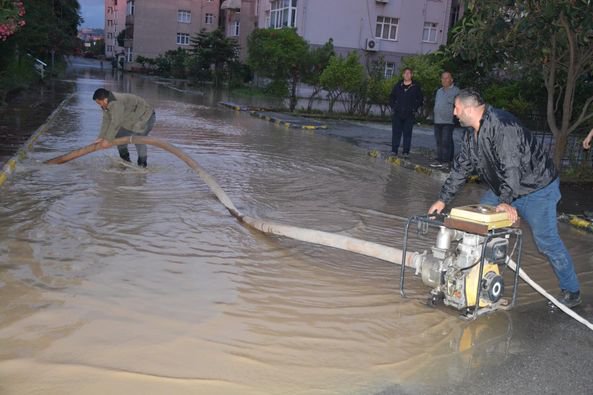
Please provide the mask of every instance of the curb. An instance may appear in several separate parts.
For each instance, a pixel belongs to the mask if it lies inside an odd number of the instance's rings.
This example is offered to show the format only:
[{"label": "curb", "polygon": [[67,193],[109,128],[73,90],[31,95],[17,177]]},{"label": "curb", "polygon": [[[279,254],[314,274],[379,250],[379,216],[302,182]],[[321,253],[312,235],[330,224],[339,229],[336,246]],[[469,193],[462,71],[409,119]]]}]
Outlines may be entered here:
[{"label": "curb", "polygon": [[[384,159],[387,164],[393,165],[402,167],[406,169],[412,170],[418,173],[433,177],[434,178],[441,181],[445,181],[449,173],[447,173],[414,163],[408,160],[393,156],[390,156]],[[383,155],[377,150],[368,151],[368,155],[373,158],[379,159],[383,159]]]},{"label": "curb", "polygon": [[42,134],[46,132],[54,118],[62,109],[68,100],[70,100],[75,94],[71,93],[60,103],[48,117],[45,122],[41,125],[16,153],[12,158],[7,161],[0,171],[0,188],[11,177],[15,170],[18,162],[24,160],[27,156],[27,152],[31,150],[35,142]]},{"label": "curb", "polygon": [[273,123],[277,125],[283,126],[287,128],[292,128],[308,130],[327,129],[329,126],[322,124],[317,125],[303,124],[287,121],[273,117],[260,113],[256,111],[250,111],[250,115]]},{"label": "curb", "polygon": [[558,216],[558,221],[561,222],[566,223],[580,230],[586,231],[593,234],[593,222],[583,218],[582,216],[571,214],[562,214]]},{"label": "curb", "polygon": [[[441,181],[445,181],[448,177],[448,173],[417,164],[405,159],[393,156],[388,156],[385,160],[388,164],[399,166],[425,175],[430,176]],[[369,156],[376,159],[383,158],[383,156],[380,151],[374,150],[368,152]],[[467,183],[479,183],[479,176],[473,175],[467,178]]]},{"label": "curb", "polygon": [[229,102],[219,102],[218,104],[224,107],[229,108],[236,111],[251,111],[251,109],[249,107],[240,105],[235,103]]}]

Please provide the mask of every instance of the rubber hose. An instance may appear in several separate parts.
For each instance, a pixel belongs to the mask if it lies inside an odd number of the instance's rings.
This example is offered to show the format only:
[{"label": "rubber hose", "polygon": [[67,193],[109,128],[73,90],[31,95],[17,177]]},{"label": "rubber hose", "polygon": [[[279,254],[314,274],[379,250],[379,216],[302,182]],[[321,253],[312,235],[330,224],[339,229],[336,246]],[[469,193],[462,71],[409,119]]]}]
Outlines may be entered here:
[{"label": "rubber hose", "polygon": [[[267,234],[273,234],[287,237],[301,241],[327,246],[352,252],[376,258],[393,263],[401,265],[402,250],[372,242],[332,233],[280,224],[262,220],[243,215],[234,205],[232,201],[213,178],[194,160],[178,148],[164,141],[155,138],[140,136],[132,136],[113,139],[109,147],[102,147],[100,143],[96,143],[43,162],[49,164],[61,164],[99,150],[123,144],[146,144],[156,146],[173,154],[183,161],[198,174],[220,201],[234,217],[253,228]],[[561,310],[593,331],[593,325],[571,309],[565,306],[536,283],[520,268],[519,276],[536,291],[549,300]],[[413,258],[419,253],[414,252],[406,254],[405,266],[412,267]],[[507,263],[512,270],[516,271],[516,263],[508,258]]]},{"label": "rubber hose", "polygon": [[[95,143],[82,148],[46,161],[47,164],[62,164],[87,154],[106,148],[123,144],[146,144],[156,146],[173,154],[183,161],[198,174],[220,201],[234,217],[253,228],[264,233],[273,234],[315,244],[332,247],[372,257],[401,265],[402,250],[372,242],[327,232],[297,227],[262,220],[244,215],[235,206],[229,197],[213,178],[194,160],[178,148],[164,141],[155,138],[140,136],[132,136],[113,139],[109,147],[102,147],[100,143]],[[415,253],[408,253],[406,257],[406,266],[411,267]]]},{"label": "rubber hose", "polygon": [[[593,324],[588,321],[582,317],[569,307],[565,306],[538,284],[534,281],[520,268],[519,276],[529,285],[536,291],[550,301],[561,310],[579,322],[586,326],[593,331]],[[516,271],[516,263],[510,258],[507,262],[508,266],[514,271]]]}]

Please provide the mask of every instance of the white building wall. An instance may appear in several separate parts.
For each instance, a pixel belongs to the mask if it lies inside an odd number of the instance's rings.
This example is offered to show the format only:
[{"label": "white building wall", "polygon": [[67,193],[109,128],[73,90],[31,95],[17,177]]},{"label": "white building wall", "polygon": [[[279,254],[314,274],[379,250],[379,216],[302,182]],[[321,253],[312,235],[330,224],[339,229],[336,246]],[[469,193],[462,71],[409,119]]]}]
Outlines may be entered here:
[{"label": "white building wall", "polygon": [[[368,56],[383,55],[387,61],[399,63],[401,56],[428,53],[436,50],[446,41],[452,0],[389,0],[385,3],[377,0],[297,0],[297,20],[296,24],[297,32],[311,44],[322,45],[330,38],[334,40],[334,45],[339,53],[346,53],[353,50],[363,51]],[[388,40],[376,37],[377,16],[398,18],[398,32],[396,40]],[[258,24],[262,29],[269,23],[271,0],[259,0]],[[423,31],[425,22],[437,23],[436,42],[423,42]],[[368,39],[376,41],[378,51],[364,51]]]}]

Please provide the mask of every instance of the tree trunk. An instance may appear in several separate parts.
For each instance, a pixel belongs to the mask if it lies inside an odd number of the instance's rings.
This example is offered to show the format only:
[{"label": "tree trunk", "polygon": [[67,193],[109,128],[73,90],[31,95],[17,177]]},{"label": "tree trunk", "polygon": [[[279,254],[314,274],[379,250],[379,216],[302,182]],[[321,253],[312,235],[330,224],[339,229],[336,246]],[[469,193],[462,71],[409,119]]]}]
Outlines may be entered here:
[{"label": "tree trunk", "polygon": [[297,105],[297,95],[296,93],[299,80],[296,76],[291,79],[289,107],[290,112],[294,112],[295,109]]},{"label": "tree trunk", "polygon": [[321,88],[315,87],[313,87],[313,92],[309,98],[308,97],[307,111],[310,112],[312,111],[313,102],[320,92],[321,90]]},{"label": "tree trunk", "polygon": [[560,171],[562,165],[562,161],[565,155],[565,151],[567,146],[568,138],[568,134],[564,133],[559,133],[555,135],[554,151],[553,160],[556,168]]}]

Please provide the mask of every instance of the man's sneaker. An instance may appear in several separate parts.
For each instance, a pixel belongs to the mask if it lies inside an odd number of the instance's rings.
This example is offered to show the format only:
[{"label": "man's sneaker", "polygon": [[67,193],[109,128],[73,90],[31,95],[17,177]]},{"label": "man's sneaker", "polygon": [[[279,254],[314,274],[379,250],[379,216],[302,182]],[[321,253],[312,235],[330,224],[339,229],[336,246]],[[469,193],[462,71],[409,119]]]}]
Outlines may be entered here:
[{"label": "man's sneaker", "polygon": [[557,299],[559,302],[568,307],[571,308],[575,307],[581,304],[582,302],[579,291],[573,293],[565,290],[562,290]]},{"label": "man's sneaker", "polygon": [[443,166],[444,165],[440,162],[436,161],[430,164],[430,167],[435,168],[442,168]]},{"label": "man's sneaker", "polygon": [[404,159],[408,159],[409,157],[409,153],[403,153],[402,156]]}]

